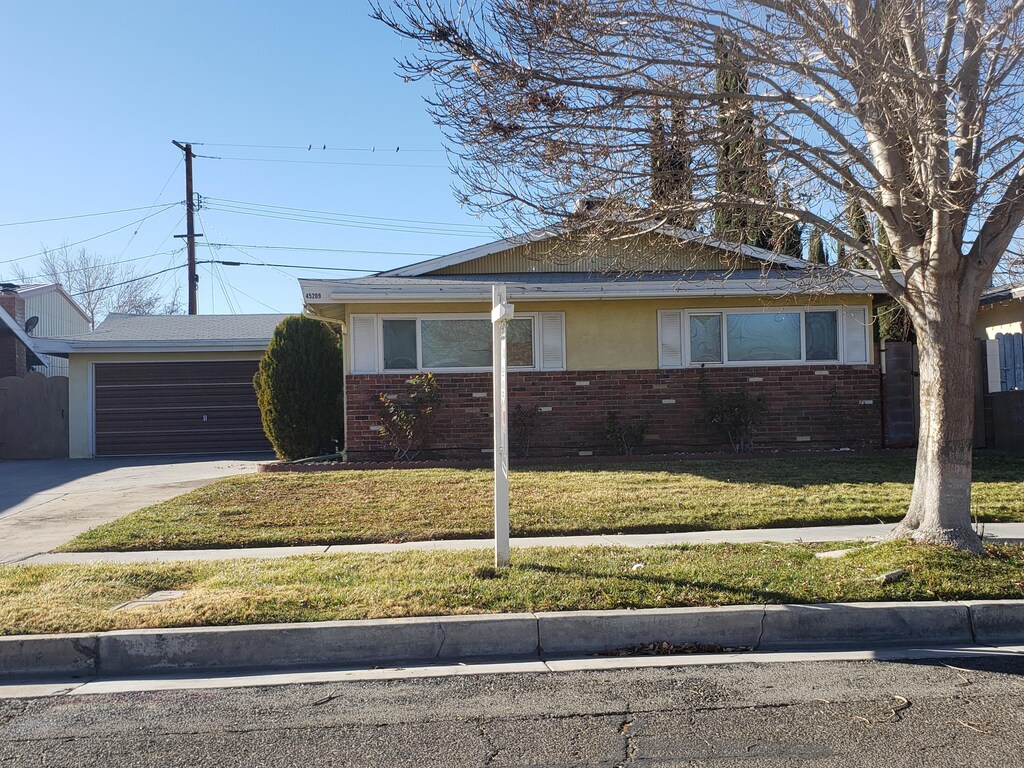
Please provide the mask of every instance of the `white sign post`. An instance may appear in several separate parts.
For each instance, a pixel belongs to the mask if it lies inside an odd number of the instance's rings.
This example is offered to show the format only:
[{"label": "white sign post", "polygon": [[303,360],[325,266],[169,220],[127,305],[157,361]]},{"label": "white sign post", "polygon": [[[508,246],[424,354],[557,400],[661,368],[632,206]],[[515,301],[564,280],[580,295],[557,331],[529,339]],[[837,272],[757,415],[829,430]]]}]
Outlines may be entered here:
[{"label": "white sign post", "polygon": [[510,565],[509,520],[508,398],[507,391],[507,323],[513,318],[514,306],[507,303],[507,288],[503,285],[493,285],[492,290],[492,375],[493,379],[494,471],[495,568]]}]

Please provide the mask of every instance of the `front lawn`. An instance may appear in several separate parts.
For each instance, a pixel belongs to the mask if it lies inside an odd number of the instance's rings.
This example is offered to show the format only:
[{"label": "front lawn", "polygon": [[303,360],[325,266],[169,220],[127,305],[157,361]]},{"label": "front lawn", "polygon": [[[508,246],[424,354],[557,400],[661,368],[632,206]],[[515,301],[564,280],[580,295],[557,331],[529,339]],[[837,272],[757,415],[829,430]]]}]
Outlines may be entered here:
[{"label": "front lawn", "polygon": [[[487,550],[356,555],[319,555],[268,560],[0,567],[0,634],[96,631],[148,627],[201,626],[438,615],[686,606],[909,600],[1020,598],[1024,593],[1024,546],[989,546],[990,557],[978,557],[945,549],[892,542],[863,548],[837,560],[813,557],[828,545],[708,545],[688,547],[618,548],[601,547],[513,550],[513,566],[498,573],[490,566],[494,554]],[[115,606],[159,590],[186,590],[185,597],[160,605],[114,612]],[[898,568],[907,571],[903,579],[882,586],[875,577]]]},{"label": "front lawn", "polygon": [[[660,532],[890,522],[900,520],[909,500],[914,471],[912,455],[868,456],[809,454],[802,458],[686,461],[632,466],[514,469],[511,476],[511,529],[514,536]],[[486,537],[493,534],[492,477],[490,470],[424,469],[348,471],[301,474],[258,474],[225,479],[86,532],[63,547],[63,551],[191,549],[384,542]],[[981,453],[975,461],[974,514],[980,521],[1024,521],[1024,455]]]}]

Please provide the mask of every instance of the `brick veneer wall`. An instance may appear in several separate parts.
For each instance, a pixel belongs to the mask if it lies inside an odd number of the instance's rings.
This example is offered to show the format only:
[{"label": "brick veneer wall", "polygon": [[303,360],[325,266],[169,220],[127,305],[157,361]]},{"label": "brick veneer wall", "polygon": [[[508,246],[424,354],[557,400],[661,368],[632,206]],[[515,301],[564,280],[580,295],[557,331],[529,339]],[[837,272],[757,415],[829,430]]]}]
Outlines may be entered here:
[{"label": "brick veneer wall", "polygon": [[[610,409],[619,411],[621,421],[651,415],[642,452],[730,450],[727,439],[707,424],[700,397],[698,369],[571,372],[518,372],[509,374],[510,407],[538,408],[529,456],[566,456],[588,451],[601,455],[614,452],[605,434],[604,423]],[[755,437],[755,448],[881,447],[881,392],[879,367],[874,365],[708,368],[707,379],[713,391],[734,391],[740,387],[764,396],[768,412]],[[429,447],[419,458],[477,458],[492,445],[491,377],[489,373],[435,374],[443,397]],[[373,427],[380,424],[375,402],[380,391],[405,399],[407,375],[349,375],[346,385],[346,438],[349,460],[387,459],[390,453]]]},{"label": "brick veneer wall", "polygon": [[[24,346],[7,326],[0,322],[0,378],[10,376],[24,377],[27,373],[26,358],[26,351]],[[25,317],[24,298],[11,291],[0,291],[0,305],[15,321],[19,326],[24,327]]]}]

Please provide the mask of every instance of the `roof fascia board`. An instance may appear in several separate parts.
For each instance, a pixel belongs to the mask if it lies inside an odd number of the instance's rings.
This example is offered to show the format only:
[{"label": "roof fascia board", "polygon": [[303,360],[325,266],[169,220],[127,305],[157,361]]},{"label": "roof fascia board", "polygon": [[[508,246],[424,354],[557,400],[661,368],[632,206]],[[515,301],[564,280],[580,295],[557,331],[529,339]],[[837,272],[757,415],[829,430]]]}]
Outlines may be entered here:
[{"label": "roof fascia board", "polygon": [[37,346],[45,354],[59,355],[78,354],[90,354],[184,352],[235,351],[244,352],[262,352],[266,350],[270,340],[218,340],[122,341],[78,340],[54,338],[36,340],[41,343]]},{"label": "roof fascia board", "polygon": [[[560,300],[658,298],[681,298],[701,296],[771,296],[800,295],[852,295],[885,293],[880,288],[868,285],[852,285],[836,288],[827,294],[814,290],[813,286],[799,286],[787,281],[764,283],[760,282],[724,285],[692,286],[682,289],[660,286],[655,288],[638,290],[634,287],[613,289],[607,287],[597,288],[563,285],[556,289],[544,286],[507,285],[509,297],[521,300],[536,300],[555,301]],[[413,290],[397,291],[385,290],[332,293],[328,294],[331,303],[359,304],[372,303],[459,302],[473,302],[488,301],[491,295],[489,284],[477,288],[458,291],[446,290]]]}]

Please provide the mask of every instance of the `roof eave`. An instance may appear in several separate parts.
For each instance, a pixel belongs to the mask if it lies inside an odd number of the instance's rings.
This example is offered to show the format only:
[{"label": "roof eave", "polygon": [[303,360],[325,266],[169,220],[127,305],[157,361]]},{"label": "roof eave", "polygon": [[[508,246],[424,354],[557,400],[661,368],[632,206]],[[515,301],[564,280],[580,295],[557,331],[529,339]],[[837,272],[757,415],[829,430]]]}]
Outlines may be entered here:
[{"label": "roof eave", "polygon": [[208,340],[128,341],[76,340],[53,338],[51,339],[38,339],[38,348],[45,354],[63,357],[73,354],[157,353],[166,352],[264,352],[271,340]]}]

